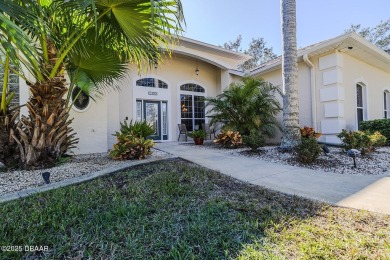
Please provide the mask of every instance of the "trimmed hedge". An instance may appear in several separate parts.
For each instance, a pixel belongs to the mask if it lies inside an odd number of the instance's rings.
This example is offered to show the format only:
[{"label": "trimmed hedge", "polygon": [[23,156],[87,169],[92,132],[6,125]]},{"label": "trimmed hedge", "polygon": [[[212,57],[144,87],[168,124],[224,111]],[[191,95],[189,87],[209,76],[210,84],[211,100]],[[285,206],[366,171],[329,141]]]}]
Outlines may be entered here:
[{"label": "trimmed hedge", "polygon": [[373,132],[378,131],[387,138],[387,144],[390,144],[390,119],[378,119],[374,120],[364,121],[360,123],[360,130],[364,131],[368,131]]}]

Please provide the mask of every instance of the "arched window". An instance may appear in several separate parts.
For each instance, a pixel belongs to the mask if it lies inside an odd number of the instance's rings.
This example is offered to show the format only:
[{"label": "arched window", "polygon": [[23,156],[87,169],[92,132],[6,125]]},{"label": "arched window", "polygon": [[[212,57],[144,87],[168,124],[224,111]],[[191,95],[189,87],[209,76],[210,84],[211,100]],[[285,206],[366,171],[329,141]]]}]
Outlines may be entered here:
[{"label": "arched window", "polygon": [[[197,84],[190,83],[184,84],[180,86],[180,91],[186,91],[186,93],[180,93],[180,103],[181,123],[186,125],[188,131],[192,131],[200,129],[205,122],[205,104],[204,97],[205,89]],[[187,92],[195,92],[192,94]]]},{"label": "arched window", "polygon": [[143,78],[136,81],[136,86],[149,87],[157,88],[168,89],[168,85],[164,81],[154,78]]},{"label": "arched window", "polygon": [[360,122],[361,122],[367,119],[367,113],[366,88],[364,84],[358,83],[356,86],[356,98],[357,118],[357,124],[358,130],[360,127]]},{"label": "arched window", "polygon": [[202,87],[196,84],[190,83],[186,84],[185,84],[181,86],[180,85],[180,90],[184,91],[188,91],[201,93],[205,93],[205,89]]},{"label": "arched window", "polygon": [[384,100],[384,118],[390,118],[390,93],[387,89],[386,92],[385,90],[383,94]]}]

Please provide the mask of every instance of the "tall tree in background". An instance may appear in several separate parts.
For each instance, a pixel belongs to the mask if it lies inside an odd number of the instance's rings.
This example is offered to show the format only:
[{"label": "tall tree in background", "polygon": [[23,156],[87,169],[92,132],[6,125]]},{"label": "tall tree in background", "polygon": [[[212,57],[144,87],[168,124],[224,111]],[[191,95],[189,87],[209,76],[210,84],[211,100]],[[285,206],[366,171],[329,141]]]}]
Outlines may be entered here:
[{"label": "tall tree in background", "polygon": [[296,0],[281,0],[282,43],[283,47],[282,63],[283,85],[284,92],[283,101],[283,120],[282,139],[280,147],[283,149],[290,149],[298,145],[300,141],[299,118],[298,84],[297,46],[296,35]]},{"label": "tall tree in background", "polygon": [[353,25],[348,29],[344,31],[347,32],[356,32],[367,40],[381,48],[390,54],[390,19],[389,19],[385,21],[382,21],[377,25],[374,27],[362,27],[361,24]]},{"label": "tall tree in background", "polygon": [[[248,49],[243,52],[249,55],[253,57],[253,58],[240,65],[239,68],[245,71],[248,71],[255,68],[261,64],[268,61],[276,58],[277,56],[273,51],[272,47],[266,47],[266,41],[261,37],[259,38],[253,38],[249,45]],[[224,43],[223,47],[226,49],[233,50],[238,52],[242,52],[241,45],[242,40],[242,36],[240,34],[235,41],[229,41],[228,43]]]}]

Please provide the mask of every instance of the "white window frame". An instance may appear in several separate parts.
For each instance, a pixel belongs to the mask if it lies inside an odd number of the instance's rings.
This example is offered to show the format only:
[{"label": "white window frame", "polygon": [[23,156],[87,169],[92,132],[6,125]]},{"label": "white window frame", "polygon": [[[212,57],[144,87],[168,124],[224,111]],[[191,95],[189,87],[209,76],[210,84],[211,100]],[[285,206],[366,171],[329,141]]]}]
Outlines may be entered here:
[{"label": "white window frame", "polygon": [[388,119],[390,119],[390,91],[387,89],[386,88],[383,92],[383,118]]},{"label": "white window frame", "polygon": [[[198,96],[207,97],[207,88],[202,84],[196,81],[182,81],[184,82],[180,82],[177,86],[178,92],[178,107],[179,109],[178,114],[179,112],[178,120],[178,124],[181,124],[182,120],[181,113],[181,95],[191,95],[192,97],[192,104],[194,104],[194,96]],[[204,89],[206,91],[202,92],[197,92],[181,90],[180,87],[186,84],[194,84],[198,85]],[[192,120],[194,129],[196,126],[194,122],[195,122],[194,114],[194,110],[193,109]],[[208,119],[206,115],[206,107],[204,112],[205,114],[204,120],[206,124],[207,122],[208,124]],[[199,119],[203,119],[201,118],[196,118]]]},{"label": "white window frame", "polygon": [[[368,119],[368,104],[367,99],[368,101],[367,94],[367,86],[363,82],[359,82],[355,84],[355,89],[354,87],[355,92],[355,96],[356,116],[356,130],[360,129],[359,128],[358,113],[358,109],[362,109],[363,115],[362,121],[367,121]],[[362,89],[362,106],[360,107],[357,106],[357,99],[358,101],[357,92],[357,88],[359,85]]]}]

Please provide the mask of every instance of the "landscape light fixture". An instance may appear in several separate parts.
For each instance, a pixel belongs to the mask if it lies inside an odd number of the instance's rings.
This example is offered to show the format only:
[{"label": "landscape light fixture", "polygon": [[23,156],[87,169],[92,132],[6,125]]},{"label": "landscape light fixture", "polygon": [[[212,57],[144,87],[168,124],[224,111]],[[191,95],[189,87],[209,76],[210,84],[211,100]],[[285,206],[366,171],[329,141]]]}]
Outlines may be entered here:
[{"label": "landscape light fixture", "polygon": [[324,144],[322,147],[323,152],[327,155],[331,152],[330,151],[327,145]]},{"label": "landscape light fixture", "polygon": [[49,184],[50,182],[50,172],[44,172],[43,171],[42,176],[46,184]]},{"label": "landscape light fixture", "polygon": [[351,149],[347,151],[347,155],[352,158],[353,158],[354,166],[353,168],[357,168],[356,163],[356,157],[360,155],[360,152],[358,150],[354,149]]}]

